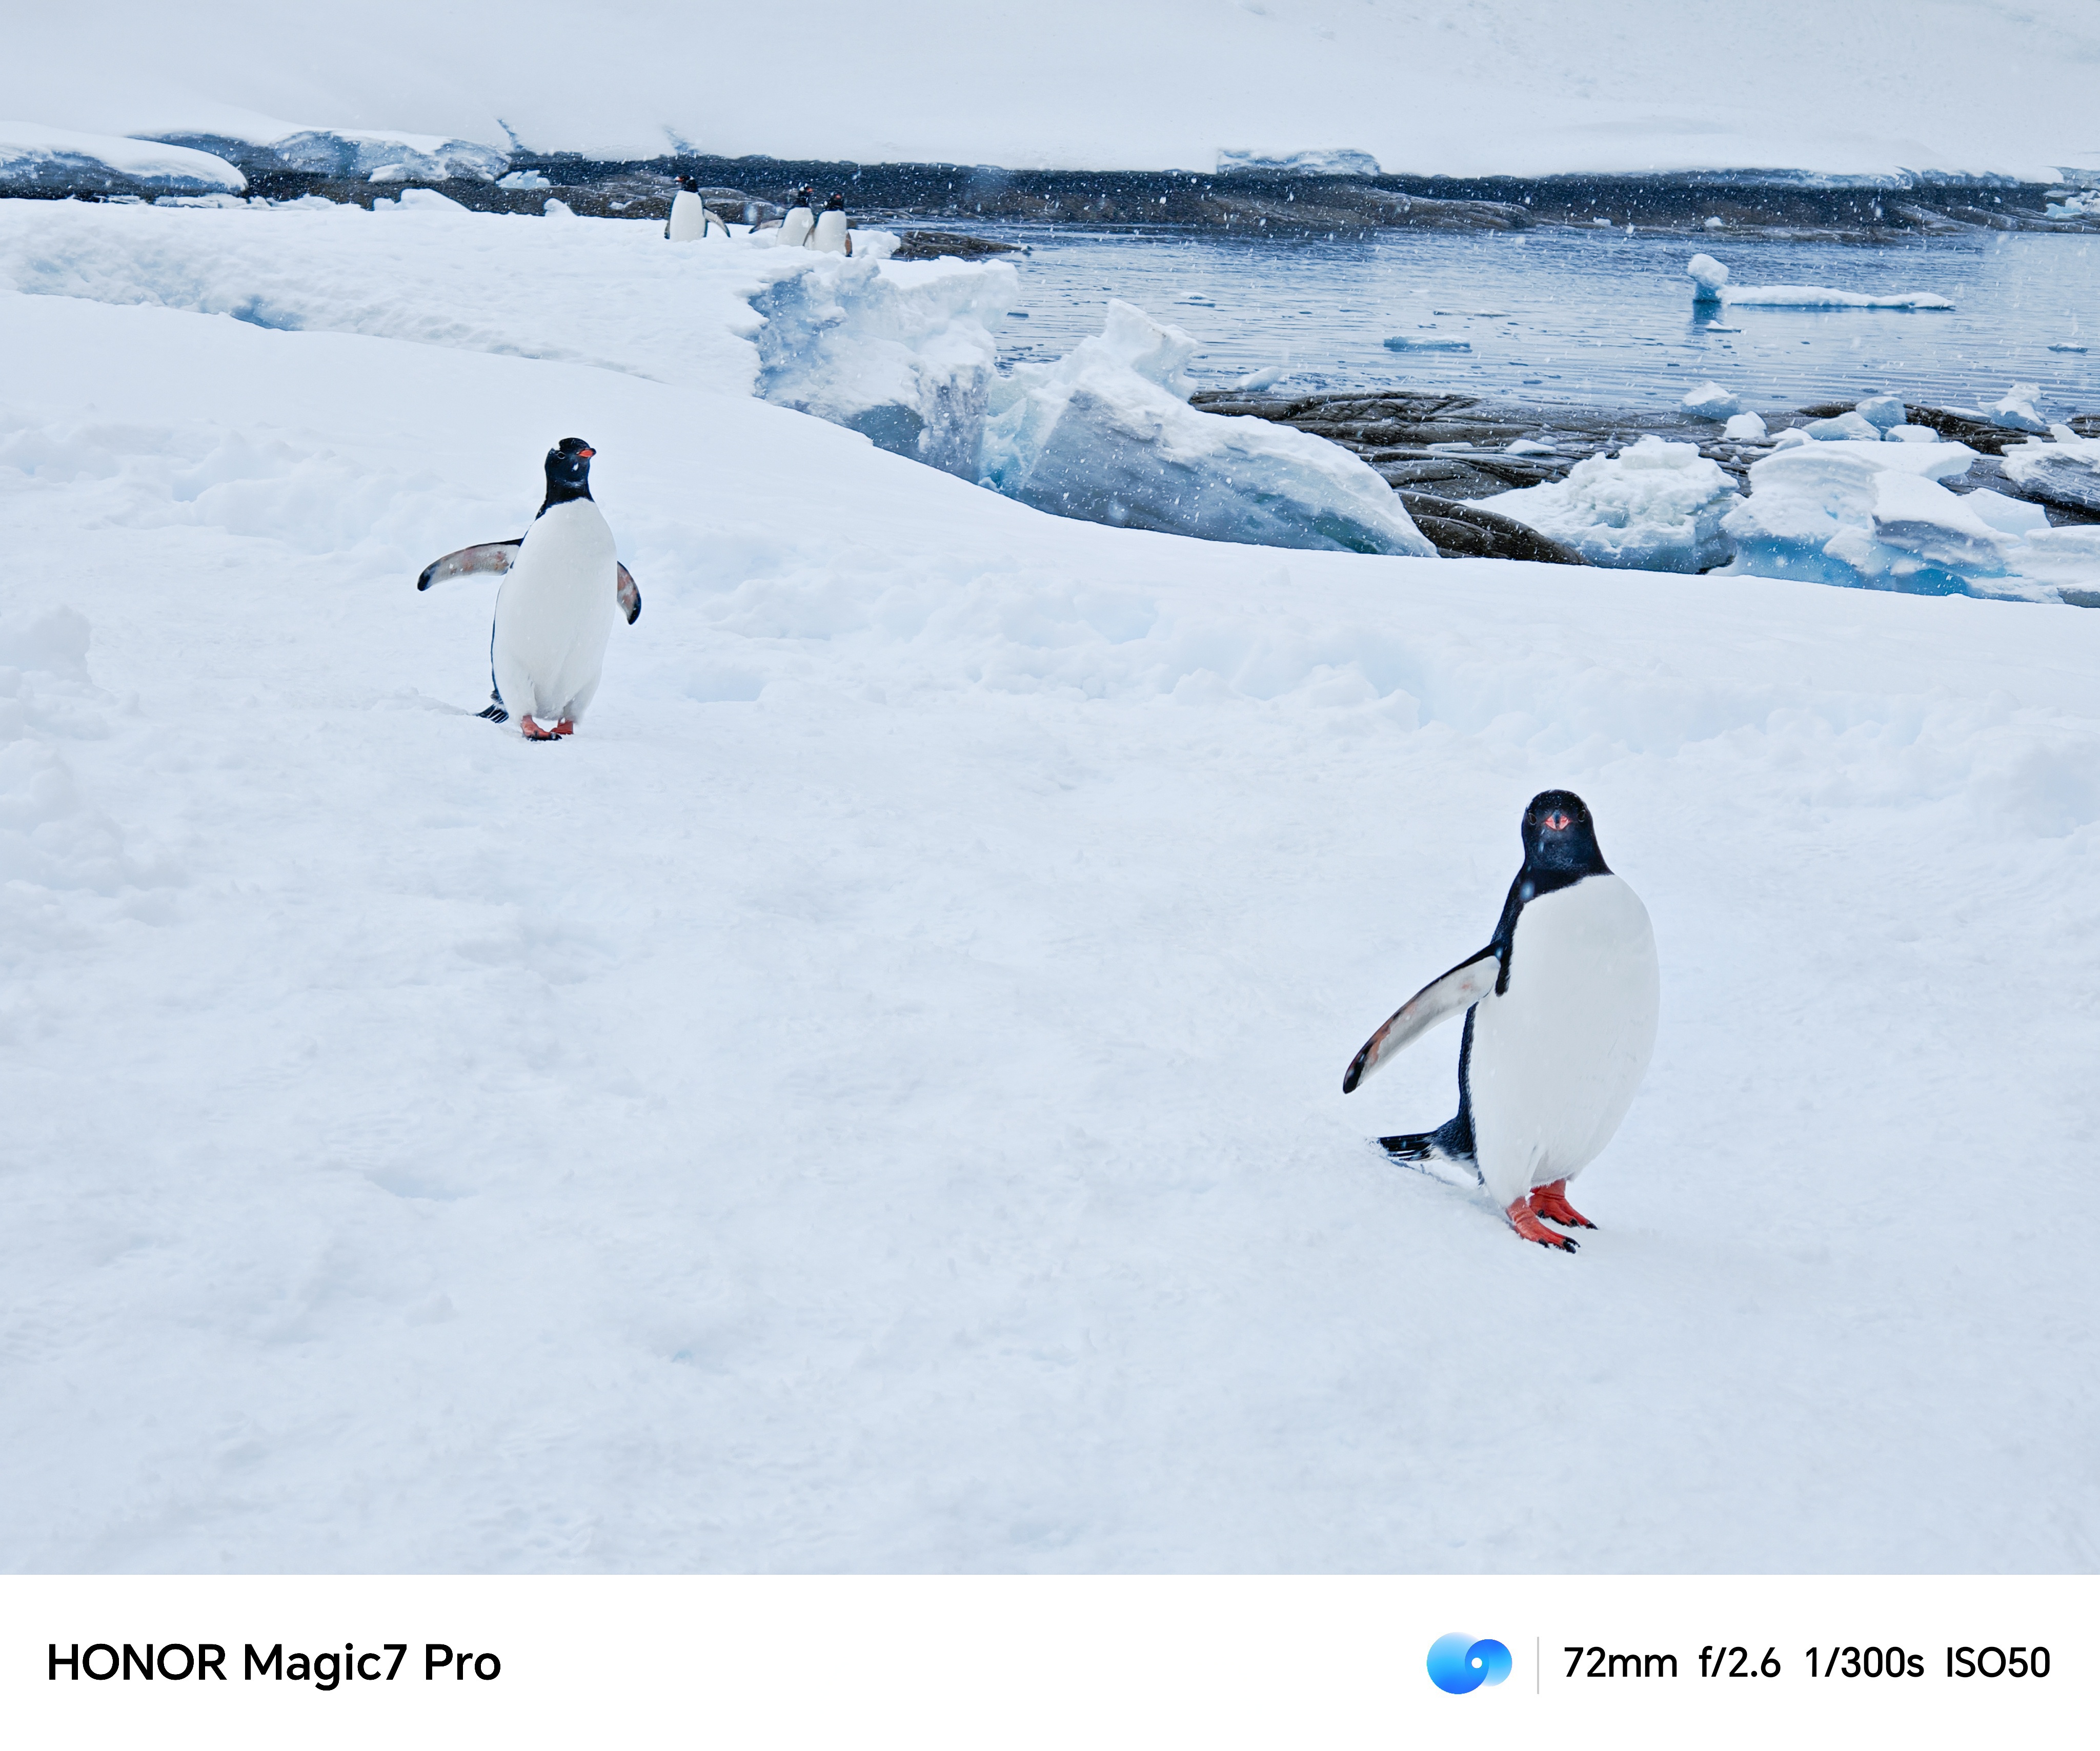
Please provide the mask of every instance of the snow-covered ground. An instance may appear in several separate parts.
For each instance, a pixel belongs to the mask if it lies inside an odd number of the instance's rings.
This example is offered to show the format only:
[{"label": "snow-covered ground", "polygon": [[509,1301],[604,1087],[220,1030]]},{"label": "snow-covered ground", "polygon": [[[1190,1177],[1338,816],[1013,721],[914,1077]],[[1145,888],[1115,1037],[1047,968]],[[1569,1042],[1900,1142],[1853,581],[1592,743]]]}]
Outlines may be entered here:
[{"label": "snow-covered ground", "polygon": [[[416,246],[414,207],[349,222],[317,212],[150,213],[86,276],[0,214],[0,1564],[30,1569],[2085,1569],[2100,1565],[2100,1354],[2080,1210],[2100,1106],[2100,614],[1789,583],[1223,546],[1051,518],[758,398],[755,318],[721,267],[604,243],[614,223],[474,220],[488,245]],[[1483,1202],[1387,1164],[1364,1139],[1449,1116],[1455,1027],[1343,1098],[1348,1056],[1402,997],[1486,939],[1516,859],[1518,812],[1546,784],[1576,787],[1657,926],[1665,1008],[1649,1081],[1579,1201],[1603,1226],[1573,1259],[1519,1244]],[[412,588],[436,554],[523,528],[548,443],[575,433],[598,447],[593,483],[645,598],[580,736],[538,748],[485,725],[487,581]]]},{"label": "snow-covered ground", "polygon": [[809,159],[1212,171],[1224,156],[1455,175],[1772,168],[1850,175],[1955,170],[2053,179],[2062,167],[2100,170],[2100,143],[2089,124],[2100,22],[2089,1],[1772,0],[1754,8],[1637,0],[1577,7],[1542,0],[1070,0],[1060,7],[927,0],[895,8],[811,0],[786,22],[771,11],[640,0],[602,14],[557,0],[514,0],[501,14],[375,0],[351,15],[251,0],[221,0],[207,31],[184,9],[109,0],[93,8],[38,7],[11,21],[0,73],[0,114],[112,135],[180,133],[262,143],[320,130],[383,131],[626,159],[677,149]]}]

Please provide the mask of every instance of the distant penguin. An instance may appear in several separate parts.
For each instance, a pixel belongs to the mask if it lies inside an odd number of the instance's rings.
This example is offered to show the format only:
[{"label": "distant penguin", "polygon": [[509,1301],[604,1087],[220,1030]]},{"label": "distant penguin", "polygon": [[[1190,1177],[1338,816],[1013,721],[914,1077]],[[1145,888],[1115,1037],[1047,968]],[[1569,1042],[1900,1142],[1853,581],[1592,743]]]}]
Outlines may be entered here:
[{"label": "distant penguin", "polygon": [[631,625],[641,612],[638,590],[626,567],[617,561],[614,536],[590,494],[588,469],[595,450],[581,439],[567,438],[546,454],[546,495],[531,529],[521,538],[462,549],[431,563],[418,578],[419,592],[456,576],[476,572],[503,573],[491,633],[492,703],[479,715],[501,724],[515,710],[525,738],[543,742],[572,734],[597,691],[615,607]]},{"label": "distant penguin", "polygon": [[818,250],[852,255],[852,238],[848,225],[842,195],[832,194],[822,212],[817,216],[809,246]]},{"label": "distant penguin", "polygon": [[1459,1063],[1460,1105],[1457,1116],[1434,1132],[1384,1137],[1380,1143],[1396,1159],[1453,1161],[1469,1164],[1524,1239],[1573,1251],[1575,1242],[1543,1226],[1542,1218],[1564,1227],[1595,1228],[1568,1202],[1565,1189],[1614,1136],[1644,1074],[1654,1043],[1659,1004],[1659,973],[1652,925],[1639,897],[1604,863],[1587,806],[1571,792],[1551,790],[1533,797],[1521,823],[1524,858],[1489,944],[1419,991],[1371,1037],[1348,1068],[1344,1093],[1419,1035],[1462,1008],[1467,1012]]},{"label": "distant penguin", "polygon": [[815,223],[810,208],[811,191],[806,187],[790,195],[789,207],[775,240],[777,247],[801,247],[807,245]]},{"label": "distant penguin", "polygon": [[727,234],[727,227],[713,218],[699,196],[697,179],[689,174],[678,177],[679,192],[674,197],[665,232],[669,241],[680,242],[704,239],[711,225]]}]

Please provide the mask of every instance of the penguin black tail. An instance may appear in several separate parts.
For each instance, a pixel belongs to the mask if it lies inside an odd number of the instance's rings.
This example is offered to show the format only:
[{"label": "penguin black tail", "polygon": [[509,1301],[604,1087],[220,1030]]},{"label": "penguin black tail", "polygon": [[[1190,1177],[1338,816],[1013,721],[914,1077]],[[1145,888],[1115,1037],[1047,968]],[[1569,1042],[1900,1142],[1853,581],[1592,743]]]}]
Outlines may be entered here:
[{"label": "penguin black tail", "polygon": [[1476,1180],[1480,1177],[1475,1156],[1469,1115],[1462,1111],[1443,1126],[1431,1132],[1384,1136],[1377,1140],[1390,1158],[1410,1165],[1426,1167],[1430,1164],[1451,1163],[1461,1165]]}]

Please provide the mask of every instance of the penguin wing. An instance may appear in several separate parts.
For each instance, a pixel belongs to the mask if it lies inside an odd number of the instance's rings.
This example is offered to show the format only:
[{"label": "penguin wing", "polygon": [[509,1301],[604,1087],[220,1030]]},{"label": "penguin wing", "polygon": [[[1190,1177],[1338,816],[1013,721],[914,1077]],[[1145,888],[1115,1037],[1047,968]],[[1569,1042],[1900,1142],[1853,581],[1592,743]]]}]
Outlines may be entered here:
[{"label": "penguin wing", "polygon": [[1343,1091],[1349,1093],[1378,1066],[1440,1022],[1478,1002],[1494,989],[1502,964],[1499,948],[1491,945],[1426,986],[1399,1009],[1370,1038],[1352,1061],[1343,1078]]},{"label": "penguin wing", "polygon": [[432,562],[418,576],[417,591],[428,591],[434,584],[461,575],[482,572],[504,573],[511,568],[524,537],[504,541],[481,544],[457,550]]},{"label": "penguin wing", "polygon": [[636,621],[641,611],[641,600],[638,587],[632,576],[624,564],[616,562],[616,593],[618,602],[628,624],[631,625]]}]

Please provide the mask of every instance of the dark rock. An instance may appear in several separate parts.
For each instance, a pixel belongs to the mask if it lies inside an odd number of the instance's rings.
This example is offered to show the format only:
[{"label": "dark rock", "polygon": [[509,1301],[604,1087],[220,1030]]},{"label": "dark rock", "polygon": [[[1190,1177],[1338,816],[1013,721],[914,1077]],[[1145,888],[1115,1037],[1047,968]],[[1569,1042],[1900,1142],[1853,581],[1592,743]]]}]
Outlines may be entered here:
[{"label": "dark rock", "polygon": [[1021,246],[946,231],[912,230],[902,232],[901,245],[891,259],[910,260],[954,258],[968,260],[1010,253],[1026,253]]},{"label": "dark rock", "polygon": [[1423,535],[1436,545],[1440,557],[1474,557],[1581,566],[1587,563],[1577,553],[1518,521],[1471,505],[1418,492],[1401,492],[1398,495]]}]

